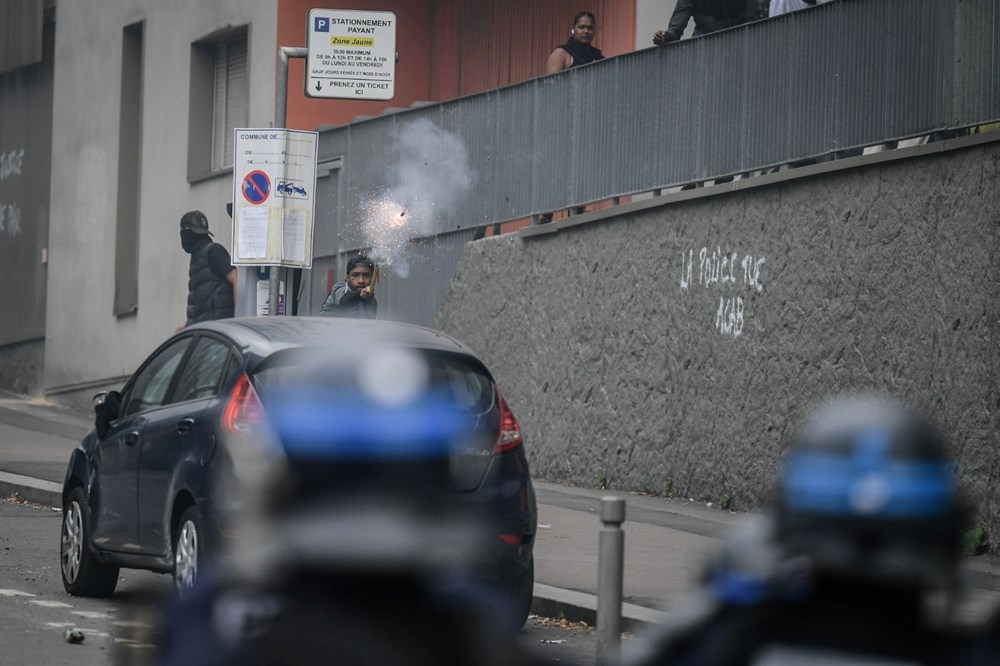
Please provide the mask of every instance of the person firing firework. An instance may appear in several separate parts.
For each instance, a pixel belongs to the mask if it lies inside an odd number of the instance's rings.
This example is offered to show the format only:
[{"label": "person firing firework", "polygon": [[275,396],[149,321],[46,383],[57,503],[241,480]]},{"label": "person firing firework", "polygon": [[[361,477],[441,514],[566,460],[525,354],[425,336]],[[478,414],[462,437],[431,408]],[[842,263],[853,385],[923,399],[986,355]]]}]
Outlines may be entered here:
[{"label": "person firing firework", "polygon": [[349,317],[369,319],[376,319],[377,303],[373,289],[378,279],[378,269],[370,259],[363,255],[358,255],[348,261],[345,281],[335,284],[320,311],[321,316]]}]

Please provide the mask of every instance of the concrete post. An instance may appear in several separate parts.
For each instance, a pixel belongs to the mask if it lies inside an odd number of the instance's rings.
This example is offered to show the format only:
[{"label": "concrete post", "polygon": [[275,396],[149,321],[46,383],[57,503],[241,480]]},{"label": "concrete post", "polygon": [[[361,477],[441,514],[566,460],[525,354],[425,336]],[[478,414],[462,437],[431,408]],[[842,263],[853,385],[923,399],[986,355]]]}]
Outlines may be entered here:
[{"label": "concrete post", "polygon": [[602,524],[599,539],[597,623],[597,639],[596,662],[597,666],[608,666],[620,663],[621,617],[623,592],[624,534],[622,527],[626,513],[626,503],[623,498],[611,497],[603,497],[601,501],[601,518]]}]

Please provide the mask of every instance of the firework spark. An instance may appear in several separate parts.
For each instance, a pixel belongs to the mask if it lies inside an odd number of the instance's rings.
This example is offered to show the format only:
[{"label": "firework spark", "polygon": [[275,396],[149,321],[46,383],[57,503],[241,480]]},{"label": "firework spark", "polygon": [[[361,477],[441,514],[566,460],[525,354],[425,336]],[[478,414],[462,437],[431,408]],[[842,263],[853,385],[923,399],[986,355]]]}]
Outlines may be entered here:
[{"label": "firework spark", "polygon": [[410,218],[403,205],[388,196],[374,196],[366,203],[363,223],[366,237],[371,245],[372,259],[398,270],[405,271],[409,263],[407,257],[409,242],[413,234],[408,224]]}]

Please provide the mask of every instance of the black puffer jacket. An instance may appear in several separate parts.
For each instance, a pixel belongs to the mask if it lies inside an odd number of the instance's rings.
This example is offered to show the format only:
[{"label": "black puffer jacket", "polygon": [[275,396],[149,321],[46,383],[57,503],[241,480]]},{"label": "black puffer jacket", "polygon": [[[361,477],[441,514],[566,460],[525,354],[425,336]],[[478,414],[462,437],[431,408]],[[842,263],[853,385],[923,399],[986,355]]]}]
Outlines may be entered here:
[{"label": "black puffer jacket", "polygon": [[214,243],[208,240],[192,250],[189,271],[187,310],[187,325],[205,321],[234,317],[233,287],[229,281],[213,273],[209,260],[209,252]]}]

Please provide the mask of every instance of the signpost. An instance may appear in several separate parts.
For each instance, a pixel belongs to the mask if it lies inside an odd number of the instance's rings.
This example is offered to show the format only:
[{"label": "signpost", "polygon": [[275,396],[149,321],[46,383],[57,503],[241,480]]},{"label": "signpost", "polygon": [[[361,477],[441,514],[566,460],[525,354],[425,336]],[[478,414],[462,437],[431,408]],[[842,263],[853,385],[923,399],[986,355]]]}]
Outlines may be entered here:
[{"label": "signpost", "polygon": [[[235,132],[232,250],[233,264],[239,266],[256,266],[310,268],[313,254],[314,200],[316,169],[317,133],[279,128],[237,128]],[[271,301],[280,301],[277,291],[267,299],[269,314],[280,314],[280,309],[270,310]],[[255,309],[259,314],[261,307],[259,301]]]},{"label": "signpost", "polygon": [[305,92],[308,97],[383,100],[393,99],[394,91],[396,40],[396,18],[394,12],[315,9],[308,11],[308,53],[306,65]]}]

